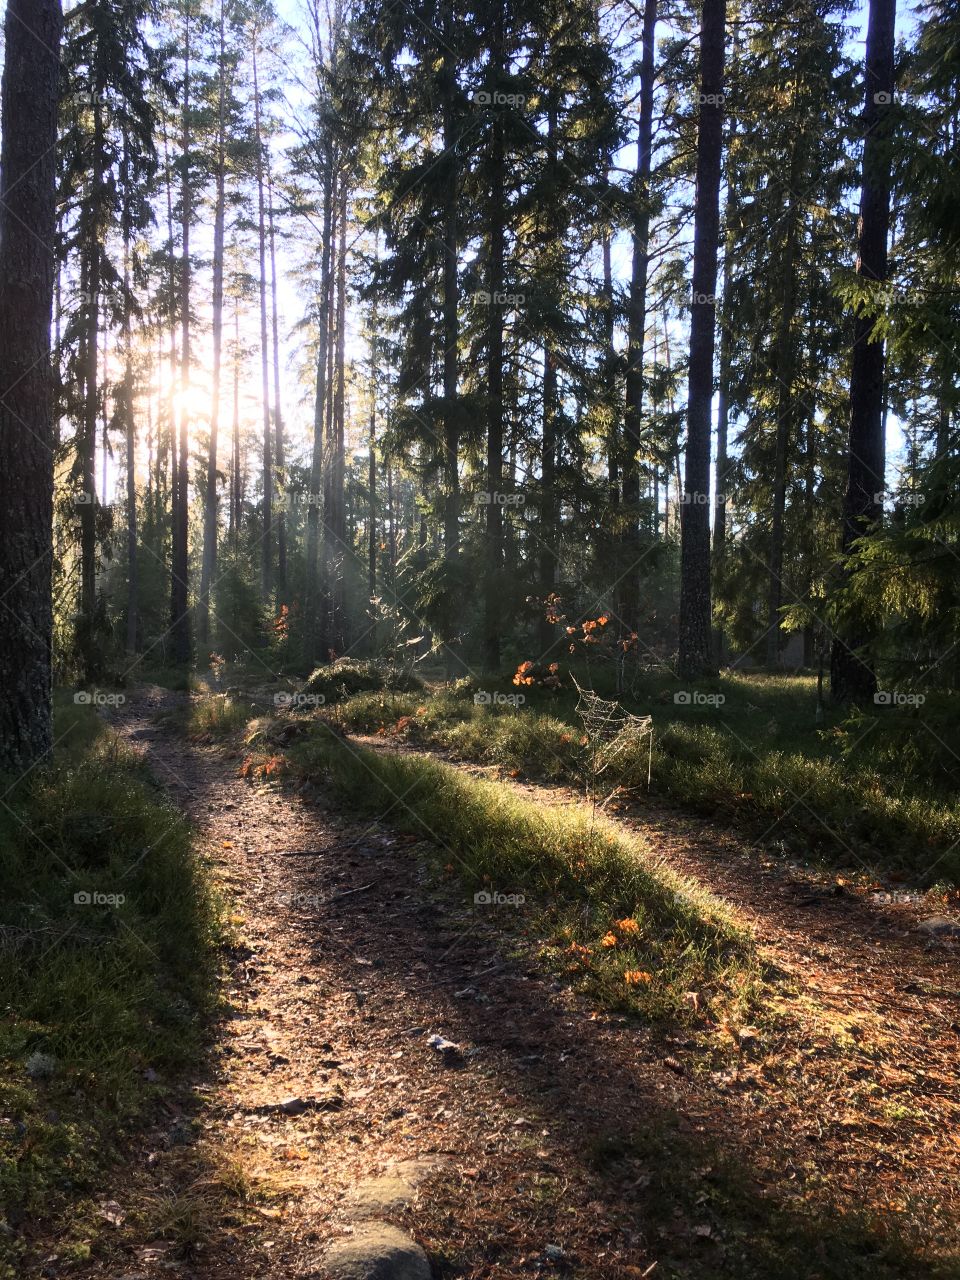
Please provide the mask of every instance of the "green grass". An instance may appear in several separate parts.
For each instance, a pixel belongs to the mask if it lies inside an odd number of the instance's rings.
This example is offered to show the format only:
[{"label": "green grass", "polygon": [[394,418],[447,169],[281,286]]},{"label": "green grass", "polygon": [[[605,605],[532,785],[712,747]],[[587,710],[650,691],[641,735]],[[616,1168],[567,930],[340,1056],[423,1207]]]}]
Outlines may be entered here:
[{"label": "green grass", "polygon": [[21,1222],[63,1222],[63,1248],[69,1248],[70,1223],[80,1224],[84,1199],[99,1188],[102,1172],[125,1136],[182,1069],[198,1060],[213,999],[218,915],[183,817],[159,796],[134,754],[109,735],[91,709],[60,705],[55,732],[60,741],[53,764],[36,769],[8,793],[0,817],[0,871],[5,889],[0,904],[0,979],[5,1007],[0,1023],[0,1108],[9,1121],[0,1131],[0,1200],[10,1231],[0,1232],[0,1276],[18,1274],[24,1242],[16,1234]]},{"label": "green grass", "polygon": [[316,668],[305,683],[304,690],[309,693],[323,696],[327,703],[334,703],[358,693],[376,690],[412,691],[422,688],[422,682],[408,670],[394,666],[388,666],[369,660],[342,658],[333,663]]},{"label": "green grass", "polygon": [[217,693],[212,696],[192,699],[181,721],[181,726],[188,736],[196,740],[219,740],[231,737],[244,729],[256,712],[249,702],[235,696]]},{"label": "green grass", "polygon": [[[625,705],[630,710],[652,714],[656,731],[651,794],[725,820],[797,856],[852,868],[893,871],[923,886],[960,883],[960,735],[960,702],[947,697],[931,697],[918,709],[879,708],[852,716],[828,708],[824,725],[816,724],[816,691],[814,678],[728,674],[692,692],[723,702],[679,704],[673,700],[682,687],[669,677],[646,675]],[[573,694],[524,690],[528,702],[518,709],[475,705],[469,681],[459,687],[412,694],[363,693],[340,703],[334,712],[341,727],[367,733],[396,733],[412,742],[443,748],[462,758],[547,780],[585,785],[589,753],[584,747]],[[601,775],[601,788],[636,787],[646,796],[646,748],[624,753]]]},{"label": "green grass", "polygon": [[[690,1010],[684,993],[697,990],[702,1008],[717,1014],[744,1009],[758,990],[760,970],[751,938],[720,903],[658,862],[647,847],[579,807],[550,807],[528,802],[496,784],[469,779],[455,769],[420,756],[357,751],[319,724],[309,736],[295,741],[287,753],[294,772],[331,782],[345,802],[428,841],[435,873],[457,880],[465,905],[484,920],[525,922],[551,968],[571,975],[576,984],[604,1005],[637,1012],[647,1017],[685,1017]],[[477,905],[473,897],[479,892],[524,898],[523,904]]]}]

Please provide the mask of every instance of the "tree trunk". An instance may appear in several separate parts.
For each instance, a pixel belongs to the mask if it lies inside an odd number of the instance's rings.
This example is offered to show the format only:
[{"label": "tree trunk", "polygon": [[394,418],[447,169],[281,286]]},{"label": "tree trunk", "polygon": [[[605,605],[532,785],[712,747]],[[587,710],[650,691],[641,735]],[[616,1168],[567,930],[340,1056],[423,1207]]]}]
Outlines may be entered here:
[{"label": "tree trunk", "polygon": [[541,459],[540,551],[539,555],[540,603],[539,644],[541,661],[549,655],[556,639],[556,624],[550,621],[554,609],[547,603],[548,597],[555,591],[556,579],[558,528],[558,510],[556,484],[558,385],[557,370],[552,341],[548,339],[544,348],[542,444]]},{"label": "tree trunk", "polygon": [[[266,164],[268,199],[268,218],[271,284],[272,329],[274,397],[274,443],[275,489],[282,499],[285,489],[284,456],[284,433],[280,392],[280,372],[278,298],[276,260],[276,234],[270,161],[268,155]],[[278,607],[288,603],[286,525],[284,505],[281,500],[278,507],[276,522],[277,540],[277,571],[276,582]]]},{"label": "tree trunk", "polygon": [[795,358],[793,331],[797,280],[795,267],[799,232],[796,190],[801,170],[801,147],[796,140],[793,144],[785,214],[786,240],[781,265],[782,292],[780,316],[776,340],[774,366],[778,386],[768,588],[768,624],[766,650],[766,665],[771,668],[778,667],[780,661],[782,586],[787,470],[787,463],[794,412],[793,389]]},{"label": "tree trunk", "polygon": [[[168,260],[169,324],[169,346],[168,355],[170,374],[167,408],[167,423],[170,457],[171,528],[176,519],[178,486],[176,422],[176,389],[179,365],[177,348],[176,275],[174,251],[173,178],[166,121],[164,121],[164,144],[166,187]],[[158,447],[158,465],[164,454],[163,449]]]},{"label": "tree trunk", "polygon": [[[121,389],[121,419],[125,429],[126,451],[126,503],[128,588],[127,593],[126,652],[131,655],[137,651],[138,627],[138,586],[136,464],[136,427],[133,402],[133,358],[131,324],[132,296],[131,290],[130,249],[131,233],[128,202],[129,182],[126,173],[123,188],[125,193],[123,237],[123,320],[122,328],[123,370]],[[125,153],[124,168],[128,167]]]},{"label": "tree trunk", "polygon": [[719,230],[719,192],[721,176],[725,18],[725,0],[703,0],[700,47],[701,84],[697,154],[687,418],[688,424],[685,458],[685,482],[681,518],[681,570],[678,671],[682,679],[693,680],[714,670],[711,639],[711,577],[709,511],[711,415],[715,334],[715,299]]},{"label": "tree trunk", "polygon": [[0,588],[5,612],[0,644],[0,771],[21,774],[50,752],[52,745],[51,695],[52,604],[51,600],[54,407],[54,379],[50,343],[55,268],[56,182],[55,146],[57,134],[59,58],[62,18],[60,0],[7,0],[2,98],[3,137],[0,158]]},{"label": "tree trunk", "polygon": [[231,449],[230,509],[228,533],[233,551],[237,550],[241,520],[240,445],[240,413],[239,408],[240,358],[239,299],[235,300],[234,317],[233,403]]},{"label": "tree trunk", "polygon": [[443,142],[446,170],[443,221],[443,377],[445,464],[444,553],[448,561],[454,561],[459,555],[459,423],[457,402],[458,386],[459,313],[458,308],[458,243],[459,227],[458,210],[459,178],[453,110],[456,81],[455,59],[451,49],[454,42],[450,2],[446,1],[443,13],[445,36],[442,70],[443,116]]},{"label": "tree trunk", "polygon": [[258,212],[259,291],[261,354],[261,384],[263,427],[262,452],[262,481],[263,485],[261,561],[261,590],[263,603],[266,608],[272,607],[273,583],[273,456],[270,417],[268,332],[266,290],[266,225],[264,183],[264,157],[258,72],[258,49],[259,31],[255,30],[252,56]]},{"label": "tree trunk", "polygon": [[[722,570],[726,549],[729,457],[728,452],[729,420],[729,395],[732,349],[729,306],[732,283],[732,238],[728,235],[724,258],[723,275],[723,296],[721,304],[720,340],[717,403],[717,445],[715,465],[714,516],[712,551],[714,575]],[[716,658],[718,663],[724,661],[724,634],[721,626],[716,629]]]},{"label": "tree trunk", "polygon": [[198,620],[198,640],[205,647],[209,641],[210,619],[210,594],[216,574],[218,529],[217,465],[221,380],[224,285],[225,194],[226,182],[225,139],[226,65],[225,32],[225,0],[221,0],[219,18],[218,121],[216,161],[216,189],[214,223],[212,298],[212,395],[209,446],[204,501],[204,528]]},{"label": "tree trunk", "polygon": [[346,263],[347,252],[346,233],[348,195],[346,173],[341,178],[338,211],[338,235],[336,285],[336,340],[332,416],[333,435],[331,455],[333,495],[332,513],[333,555],[333,572],[331,584],[331,640],[338,653],[345,651],[345,554],[347,547],[345,478],[345,391]]},{"label": "tree trunk", "polygon": [[[887,246],[890,216],[892,102],[894,89],[894,56],[896,0],[870,0],[865,65],[865,130],[858,243],[857,274],[869,281],[884,281],[887,275]],[[883,424],[885,351],[882,339],[874,340],[874,318],[862,311],[855,316],[850,389],[850,412],[846,489],[844,498],[841,551],[846,556],[856,540],[876,526],[881,518],[884,483],[884,445]],[[831,695],[836,702],[869,701],[877,690],[875,673],[864,649],[873,637],[864,617],[853,614],[845,619],[834,637],[831,656]]]},{"label": "tree trunk", "polygon": [[[494,674],[499,670],[501,658],[501,609],[503,542],[502,508],[498,500],[502,482],[504,433],[503,420],[503,321],[501,295],[503,291],[505,250],[506,155],[502,111],[497,109],[493,114],[490,165],[489,216],[489,282],[490,298],[487,321],[487,382],[488,402],[486,480],[488,496],[486,531],[486,566],[483,657],[487,669]],[[504,72],[504,0],[498,0],[491,52],[491,66],[495,77]]]},{"label": "tree trunk", "polygon": [[328,155],[324,174],[323,221],[319,293],[318,340],[313,435],[308,501],[304,605],[304,658],[310,664],[318,658],[319,614],[321,606],[321,587],[318,567],[320,543],[321,502],[323,492],[323,473],[325,414],[327,395],[327,369],[330,321],[330,278],[332,222],[332,158]]},{"label": "tree trunk", "polygon": [[101,658],[96,637],[96,440],[99,400],[99,307],[101,287],[101,209],[103,198],[103,129],[100,91],[95,88],[94,107],[94,130],[90,184],[90,206],[82,272],[86,318],[83,353],[84,382],[83,425],[78,442],[79,464],[82,489],[80,496],[80,604],[77,639],[85,683],[93,684],[100,674]]},{"label": "tree trunk", "polygon": [[181,292],[181,321],[179,446],[177,464],[177,494],[174,512],[172,555],[171,638],[172,656],[175,664],[184,665],[190,661],[190,633],[188,581],[189,475],[189,399],[191,348],[190,321],[190,298],[191,278],[190,255],[191,192],[189,168],[191,140],[190,116],[191,68],[191,15],[189,2],[186,7],[185,25],[182,137],[181,236],[182,243]]},{"label": "tree trunk", "polygon": [[637,143],[637,163],[633,186],[632,269],[629,295],[623,466],[622,562],[620,569],[620,624],[626,635],[639,630],[640,486],[640,460],[644,347],[646,324],[646,299],[649,268],[650,196],[655,75],[655,39],[657,19],[657,0],[645,0],[643,16],[640,103]]}]

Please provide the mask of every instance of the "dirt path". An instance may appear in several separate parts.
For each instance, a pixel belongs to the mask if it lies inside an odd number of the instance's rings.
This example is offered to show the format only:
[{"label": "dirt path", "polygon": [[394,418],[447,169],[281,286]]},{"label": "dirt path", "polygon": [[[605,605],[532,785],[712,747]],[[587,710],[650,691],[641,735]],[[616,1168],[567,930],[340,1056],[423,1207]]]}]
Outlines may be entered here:
[{"label": "dirt path", "polygon": [[[480,921],[463,895],[431,895],[404,836],[333,812],[322,796],[309,799],[238,779],[237,762],[215,748],[191,746],[154,724],[173,697],[154,690],[128,703],[122,730],[197,823],[201,841],[237,905],[243,942],[230,955],[229,1009],[208,1076],[197,1082],[196,1112],[185,1118],[196,1141],[182,1167],[148,1159],[131,1177],[130,1196],[185,1196],[177,1180],[225,1165],[254,1190],[255,1211],[225,1211],[178,1252],[168,1238],[131,1246],[130,1278],[179,1273],[201,1280],[322,1277],[326,1244],[349,1233],[358,1186],[398,1162],[418,1161],[420,1199],[384,1214],[425,1246],[436,1276],[477,1280],[553,1275],[606,1280],[643,1276],[737,1277],[944,1276],[955,1273],[926,1241],[905,1265],[886,1256],[914,1216],[945,1247],[957,1234],[956,1052],[958,1008],[944,958],[898,938],[854,937],[848,965],[838,969],[827,909],[770,920],[760,900],[750,900],[764,941],[794,978],[809,956],[795,1029],[742,1062],[705,1051],[700,1037],[653,1030],[593,1012],[509,947],[494,910]],[[673,827],[658,833],[665,853],[691,871],[709,866],[697,842]],[[910,1043],[878,1042],[875,1023],[897,1007],[910,1019]],[[853,1222],[860,1205],[885,1209],[882,1227]],[[441,1055],[427,1041],[436,1032],[461,1045],[461,1055]],[[712,872],[732,867],[718,844]],[[703,876],[723,891],[721,874]]]}]

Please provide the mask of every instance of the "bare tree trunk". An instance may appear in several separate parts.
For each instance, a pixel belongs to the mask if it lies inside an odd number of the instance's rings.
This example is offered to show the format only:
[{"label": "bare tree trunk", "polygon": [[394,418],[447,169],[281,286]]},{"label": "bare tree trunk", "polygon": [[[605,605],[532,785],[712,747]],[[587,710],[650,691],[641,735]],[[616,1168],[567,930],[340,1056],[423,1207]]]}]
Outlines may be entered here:
[{"label": "bare tree trunk", "polygon": [[323,475],[325,415],[327,396],[327,368],[330,331],[330,301],[331,245],[333,210],[332,177],[332,157],[328,154],[323,178],[324,186],[318,322],[318,341],[313,436],[308,501],[304,606],[304,658],[310,664],[318,657],[319,621],[322,593],[319,578],[319,564],[321,505],[324,490]]},{"label": "bare tree trunk", "polygon": [[[617,355],[615,343],[615,318],[611,236],[606,228],[602,235],[602,286],[603,350],[600,358],[604,366],[607,386],[612,389],[614,384]],[[622,452],[617,415],[610,405],[610,423],[605,443],[606,453],[607,500],[612,510],[619,505]],[[620,577],[618,571],[613,578]]]},{"label": "bare tree trunk", "polygon": [[[276,234],[273,195],[273,185],[268,153],[266,168],[267,177],[269,242],[271,281],[274,400],[274,442],[275,488],[281,499],[285,490],[285,473],[284,432],[280,391],[280,364],[277,275],[276,262]],[[286,520],[284,508],[281,500],[276,517],[277,545],[277,570],[276,581],[278,606],[287,603],[287,565]]]},{"label": "bare tree trunk", "polygon": [[[137,535],[138,526],[136,484],[136,429],[133,400],[133,360],[131,322],[131,295],[130,248],[131,233],[128,208],[125,197],[123,236],[123,321],[122,325],[123,369],[121,389],[121,417],[125,430],[126,452],[126,504],[128,589],[127,594],[126,649],[129,655],[137,651],[138,626],[138,578]],[[125,174],[124,193],[130,189],[128,179]],[[125,150],[124,169],[129,168]]]},{"label": "bare tree trunk", "polygon": [[172,553],[171,640],[173,662],[182,665],[190,661],[190,633],[188,579],[189,475],[189,398],[191,353],[190,312],[191,269],[190,264],[191,187],[189,169],[191,140],[190,117],[191,67],[191,15],[189,1],[185,13],[182,135],[181,236],[181,320],[179,445],[177,465],[177,495],[174,510]]},{"label": "bare tree trunk", "polygon": [[101,97],[97,86],[94,97],[94,131],[90,185],[89,241],[84,246],[83,286],[87,308],[84,341],[84,379],[83,428],[78,445],[82,489],[80,515],[80,605],[77,638],[85,682],[93,684],[100,672],[100,657],[96,636],[96,446],[99,399],[99,308],[101,285],[100,211],[103,199],[103,131]]},{"label": "bare tree trunk", "polygon": [[266,294],[266,231],[264,181],[264,156],[258,71],[258,50],[259,30],[254,30],[252,65],[253,69],[256,166],[258,201],[259,282],[263,431],[262,454],[262,477],[263,489],[261,590],[264,606],[272,606],[273,584],[273,457],[270,417],[269,376],[269,355]]},{"label": "bare tree trunk", "polygon": [[336,339],[332,413],[333,438],[331,459],[332,498],[331,527],[333,550],[330,588],[331,602],[331,621],[330,640],[339,654],[345,650],[344,575],[346,541],[344,412],[345,408],[345,365],[347,181],[345,173],[341,178],[338,206],[338,235],[336,285]]},{"label": "bare tree trunk", "polygon": [[547,656],[554,644],[556,636],[556,624],[550,621],[553,611],[546,601],[555,589],[558,557],[558,507],[556,490],[558,383],[556,363],[551,341],[546,341],[544,349],[542,443],[541,458],[541,490],[539,573],[541,598],[539,630],[539,646],[541,659]]},{"label": "bare tree trunk", "polygon": [[[170,370],[169,392],[167,406],[167,421],[170,456],[170,466],[171,526],[175,523],[178,506],[178,496],[179,478],[177,460],[178,455],[176,431],[176,389],[179,367],[177,343],[176,284],[176,273],[174,253],[173,186],[173,177],[166,126],[164,121],[164,151],[165,155],[168,258],[169,324],[169,350],[168,355]],[[158,463],[164,451],[158,448]]]},{"label": "bare tree trunk", "polygon": [[460,483],[459,478],[458,353],[459,342],[458,251],[459,222],[458,213],[459,179],[453,111],[456,88],[456,65],[452,48],[455,44],[450,0],[445,0],[443,14],[445,41],[442,73],[443,93],[443,141],[446,170],[443,222],[443,374],[445,466],[444,555],[449,562],[459,556]]},{"label": "bare tree trunk", "polygon": [[629,295],[623,464],[622,564],[617,569],[621,576],[619,609],[621,625],[627,633],[639,630],[640,594],[639,562],[640,550],[640,450],[644,384],[643,371],[650,251],[650,181],[652,157],[657,0],[645,0],[643,14],[640,101],[637,141],[637,161],[633,184],[632,269]]},{"label": "bare tree trunk", "polygon": [[204,501],[204,528],[198,618],[198,640],[203,647],[209,643],[210,621],[210,593],[216,574],[218,529],[217,465],[221,383],[224,285],[225,199],[226,190],[225,121],[226,84],[225,0],[221,0],[219,15],[218,117],[216,163],[216,189],[214,223],[212,299],[212,392],[210,430]]},{"label": "bare tree trunk", "polygon": [[[894,56],[896,0],[870,0],[865,65],[865,128],[858,244],[857,274],[870,282],[886,280],[890,213],[892,102],[894,87]],[[883,340],[874,340],[874,317],[862,311],[855,316],[850,389],[850,416],[847,467],[847,485],[844,500],[841,550],[846,556],[855,541],[875,527],[881,518],[885,473],[883,422],[885,351]],[[836,702],[867,702],[876,691],[876,676],[865,650],[872,637],[870,627],[862,616],[850,615],[835,634],[831,656],[831,695]]]},{"label": "bare tree trunk", "polygon": [[801,148],[795,140],[792,151],[786,210],[786,239],[781,266],[782,282],[781,310],[775,344],[775,368],[778,385],[768,590],[768,624],[766,650],[766,665],[772,668],[779,666],[780,659],[782,586],[788,450],[792,431],[794,410],[793,389],[795,357],[793,332],[796,292],[795,265],[799,232],[796,196],[796,189],[799,181]]},{"label": "bare tree trunk", "polygon": [[[371,602],[377,597],[377,566],[378,544],[377,521],[378,508],[377,497],[377,448],[378,335],[379,315],[375,297],[371,306],[370,329],[371,404],[370,409],[368,470],[368,518],[367,537],[368,569],[368,597]],[[377,631],[375,611],[370,630],[370,644],[372,652],[376,652]],[[375,238],[374,258],[379,258],[379,232]]]},{"label": "bare tree trunk", "polygon": [[[726,550],[729,459],[728,455],[729,419],[729,389],[732,354],[732,340],[730,307],[733,272],[732,237],[728,229],[723,262],[723,293],[721,303],[720,340],[717,401],[717,446],[715,466],[714,515],[712,550],[714,576],[722,571]],[[716,630],[716,660],[721,663],[724,659],[724,631],[719,625]],[[728,196],[728,219],[733,196],[731,192]]]},{"label": "bare tree trunk", "polygon": [[[488,403],[486,481],[489,497],[486,528],[486,567],[483,657],[489,671],[498,672],[501,660],[501,608],[503,548],[502,508],[498,500],[502,484],[504,433],[503,382],[503,321],[501,295],[503,291],[505,259],[506,154],[502,112],[496,111],[493,116],[490,167],[489,214],[489,282],[490,298],[487,321],[487,381]],[[498,0],[491,52],[491,65],[495,75],[504,74],[504,7],[503,0]]]},{"label": "bare tree trunk", "polygon": [[59,0],[7,0],[2,98],[3,137],[0,158],[0,587],[4,600],[4,624],[0,631],[0,771],[22,773],[51,751],[52,612],[51,608],[54,380],[50,346],[55,264],[56,197],[55,193],[59,63],[62,16]]},{"label": "bare tree trunk", "polygon": [[721,174],[725,19],[725,0],[703,0],[700,43],[701,90],[699,112],[693,258],[685,479],[681,519],[681,572],[678,669],[681,678],[693,680],[714,670],[711,639],[711,576],[709,510],[711,414],[715,336],[715,299],[719,230],[719,194]]},{"label": "bare tree trunk", "polygon": [[228,532],[232,548],[236,552],[238,543],[241,521],[240,435],[239,389],[240,383],[240,350],[239,297],[235,300],[234,317],[233,403],[231,446],[230,512]]}]

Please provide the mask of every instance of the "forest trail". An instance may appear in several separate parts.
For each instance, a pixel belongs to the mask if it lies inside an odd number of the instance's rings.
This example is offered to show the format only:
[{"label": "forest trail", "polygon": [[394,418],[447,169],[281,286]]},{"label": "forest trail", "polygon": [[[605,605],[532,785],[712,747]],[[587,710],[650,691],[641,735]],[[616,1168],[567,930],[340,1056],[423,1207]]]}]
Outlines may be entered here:
[{"label": "forest trail", "polygon": [[[869,950],[870,972],[838,970],[833,959],[833,913],[816,907],[813,929],[764,917],[762,901],[748,900],[772,955],[803,944],[810,961],[790,1032],[740,1061],[709,1060],[695,1039],[597,1012],[518,955],[506,935],[458,901],[435,896],[420,879],[410,840],[378,822],[362,822],[272,784],[255,786],[237,777],[237,762],[220,749],[185,742],[157,721],[178,697],[153,688],[131,698],[117,726],[197,825],[198,838],[235,906],[242,940],[229,951],[228,1007],[189,1121],[197,1140],[184,1164],[145,1160],[116,1195],[182,1197],[225,1161],[253,1188],[252,1209],[215,1215],[174,1272],[201,1280],[324,1277],[324,1248],[351,1231],[370,1180],[398,1165],[415,1172],[419,1195],[377,1214],[415,1236],[431,1259],[435,1277],[517,1278],[541,1274],[607,1280],[647,1276],[941,1276],[951,1264],[915,1249],[909,1270],[887,1258],[888,1235],[852,1221],[855,1210],[883,1205],[909,1241],[907,1205],[920,1205],[927,1232],[947,1251],[957,1229],[957,1103],[946,1075],[960,1017],[948,956],[882,933],[850,939],[855,951]],[[165,1240],[132,1247],[130,1276],[170,1275],[174,1255]],[[688,872],[704,852],[673,820],[660,836],[666,853]],[[446,1056],[428,1045],[431,1033],[454,1040],[464,1052]],[[897,1010],[901,1019],[880,1042],[875,1024]]]}]

